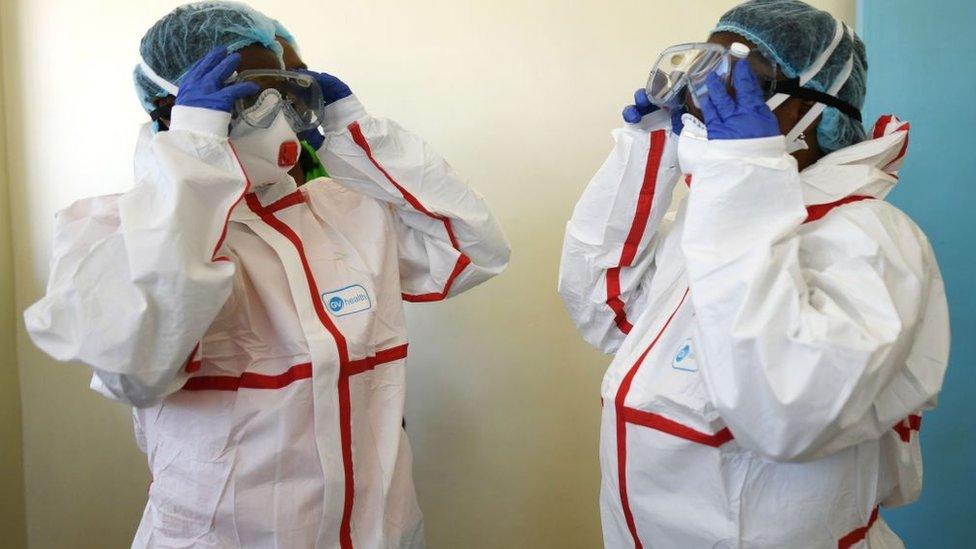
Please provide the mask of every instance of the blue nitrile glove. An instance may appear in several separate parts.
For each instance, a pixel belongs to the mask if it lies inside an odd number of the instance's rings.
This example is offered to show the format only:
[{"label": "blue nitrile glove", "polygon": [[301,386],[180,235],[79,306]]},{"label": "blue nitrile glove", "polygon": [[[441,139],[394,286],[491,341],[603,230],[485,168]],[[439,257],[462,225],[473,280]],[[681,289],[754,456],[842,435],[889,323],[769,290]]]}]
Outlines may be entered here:
[{"label": "blue nitrile glove", "polygon": [[[644,88],[639,88],[634,95],[635,104],[625,107],[623,114],[624,120],[628,123],[635,124],[640,122],[644,116],[659,110],[659,108],[651,103]],[[680,134],[683,127],[681,117],[685,111],[683,107],[671,110],[672,132],[677,135]]]},{"label": "blue nitrile glove", "polygon": [[[327,73],[321,73],[309,70],[300,70],[297,71],[312,76],[316,81],[321,89],[323,97],[324,104],[327,105],[350,96],[352,92],[348,85],[336,77]],[[321,146],[325,139],[319,129],[315,128],[298,134],[301,139],[309,143],[314,149],[318,150]]]},{"label": "blue nitrile glove", "polygon": [[245,82],[228,85],[224,83],[233,74],[240,62],[240,53],[227,54],[227,47],[219,46],[214,48],[192,66],[182,80],[176,100],[176,105],[202,108],[231,113],[236,100],[260,92],[260,86],[252,82]]},{"label": "blue nitrile glove", "polygon": [[325,140],[325,137],[318,128],[315,128],[298,133],[300,139],[306,142],[310,145],[317,151],[321,148]]},{"label": "blue nitrile glove", "polygon": [[327,73],[321,73],[309,70],[300,70],[299,72],[310,75],[314,78],[321,88],[325,105],[328,105],[353,94],[348,85],[336,77]]},{"label": "blue nitrile glove", "polygon": [[684,106],[671,110],[672,133],[677,136],[680,135],[683,129],[682,115],[686,113]]},{"label": "blue nitrile glove", "polygon": [[623,118],[628,123],[634,124],[639,123],[644,116],[659,110],[659,108],[651,103],[648,99],[645,88],[640,88],[634,94],[635,104],[627,106],[623,111]]},{"label": "blue nitrile glove", "polygon": [[761,138],[782,135],[777,119],[765,102],[762,91],[748,61],[744,59],[738,61],[734,69],[733,82],[736,98],[731,97],[722,79],[714,72],[708,75],[706,82],[708,93],[700,102],[709,140],[721,140]]}]

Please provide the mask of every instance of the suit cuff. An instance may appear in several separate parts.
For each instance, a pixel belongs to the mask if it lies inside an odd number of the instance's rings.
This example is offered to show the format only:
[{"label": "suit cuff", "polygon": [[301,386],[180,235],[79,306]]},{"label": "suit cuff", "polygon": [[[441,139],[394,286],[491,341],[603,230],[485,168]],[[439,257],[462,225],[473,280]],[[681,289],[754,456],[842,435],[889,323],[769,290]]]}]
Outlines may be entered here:
[{"label": "suit cuff", "polygon": [[343,130],[352,123],[366,116],[365,110],[363,106],[358,100],[355,95],[351,95],[327,105],[325,108],[323,129],[326,134],[333,132],[338,132]]},{"label": "suit cuff", "polygon": [[170,130],[183,130],[205,135],[210,135],[224,138],[228,136],[231,114],[226,112],[196,107],[182,106],[178,105],[173,108],[170,124]]},{"label": "suit cuff", "polygon": [[780,135],[769,137],[745,139],[715,140],[708,140],[708,153],[723,157],[742,158],[778,158],[786,154],[785,136]]}]

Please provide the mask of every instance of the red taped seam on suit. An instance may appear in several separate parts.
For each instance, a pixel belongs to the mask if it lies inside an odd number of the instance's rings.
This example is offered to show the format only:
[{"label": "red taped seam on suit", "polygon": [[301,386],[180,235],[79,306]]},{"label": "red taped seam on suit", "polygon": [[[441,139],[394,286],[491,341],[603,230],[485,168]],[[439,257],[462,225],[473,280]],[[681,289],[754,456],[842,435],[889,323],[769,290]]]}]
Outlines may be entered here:
[{"label": "red taped seam on suit", "polygon": [[[339,416],[341,447],[344,475],[344,500],[343,511],[340,527],[340,545],[342,549],[352,549],[351,526],[351,517],[354,495],[354,480],[351,441],[351,410],[348,375],[340,375],[338,382]],[[301,240],[289,226],[275,217],[273,213],[260,214],[262,220],[291,242],[299,255],[309,288],[311,300],[319,320],[335,340],[340,362],[340,372],[348,369],[350,362],[346,340],[325,311],[321,301],[319,292]],[[261,207],[255,195],[247,195],[247,202],[252,211],[259,212]]]},{"label": "red taped seam on suit", "polygon": [[378,352],[373,356],[353,361],[346,365],[346,369],[342,374],[348,376],[354,376],[372,370],[377,366],[383,364],[406,358],[408,353],[408,343]]},{"label": "red taped seam on suit", "polygon": [[201,366],[201,362],[197,357],[200,347],[201,343],[197,342],[190,354],[185,370],[186,373],[194,373],[199,370]]},{"label": "red taped seam on suit", "polygon": [[266,206],[261,206],[259,201],[249,198],[256,195],[249,195],[248,203],[253,212],[261,216],[269,215],[284,209],[299,204],[304,203],[306,199],[304,193],[299,189],[289,194]]},{"label": "red taped seam on suit", "polygon": [[[246,372],[238,376],[201,376],[191,377],[181,390],[194,391],[216,390],[221,391],[236,391],[240,389],[280,389],[286,387],[294,382],[312,377],[312,368],[311,363],[304,363],[293,366],[284,373],[276,375],[269,375]],[[372,370],[377,366],[405,358],[407,354],[408,345],[404,344],[399,346],[381,351],[370,357],[349,362],[343,375],[351,376],[360,374]],[[200,365],[200,361],[193,363]]]},{"label": "red taped seam on suit", "polygon": [[806,206],[808,215],[804,223],[809,223],[820,219],[827,215],[832,209],[851,203],[873,198],[874,197],[859,195],[852,195],[831,203]]},{"label": "red taped seam on suit", "polygon": [[626,439],[627,427],[625,401],[635,375],[647,356],[664,333],[688,296],[690,290],[686,289],[679,303],[650,344],[627,373],[622,381],[615,398],[616,416],[616,435],[618,466],[618,483],[621,502],[627,525],[634,541],[635,549],[642,549],[643,547],[637,534],[636,525],[628,500],[626,471],[627,455]]},{"label": "red taped seam on suit", "polygon": [[911,431],[920,432],[922,417],[914,413],[904,420],[895,425],[893,429],[899,436],[899,437],[903,442],[908,443],[911,441]]},{"label": "red taped seam on suit", "polygon": [[867,533],[877,520],[879,511],[880,510],[876,507],[871,514],[868,523],[864,526],[854,530],[838,540],[838,549],[848,549],[866,538]]},{"label": "red taped seam on suit", "polygon": [[656,130],[649,135],[650,143],[643,181],[638,197],[634,218],[621,252],[618,266],[608,269],[606,273],[607,298],[606,303],[614,313],[614,322],[623,334],[629,334],[633,327],[627,318],[624,302],[620,298],[621,291],[620,282],[620,270],[624,267],[630,267],[634,260],[648,222],[652,208],[659,168],[667,138],[665,130]]},{"label": "red taped seam on suit", "polygon": [[296,381],[312,377],[312,370],[310,362],[292,366],[284,373],[276,375],[268,375],[246,372],[238,376],[196,376],[187,380],[182,389],[188,391],[205,391],[209,390],[224,391],[236,391],[240,389],[281,389]]},{"label": "red taped seam on suit", "polygon": [[[893,116],[889,114],[879,118],[873,129],[873,138],[877,139],[884,136],[887,126],[891,123]],[[909,141],[907,134],[899,152],[894,159],[882,168],[885,172],[892,165],[904,157],[907,152]],[[910,131],[910,123],[902,123],[895,131]]]},{"label": "red taped seam on suit", "polygon": [[623,420],[629,423],[646,427],[696,443],[717,448],[730,441],[734,438],[730,430],[725,428],[714,434],[703,433],[660,415],[632,408],[627,407],[623,409]]},{"label": "red taped seam on suit", "polygon": [[366,154],[371,162],[400,193],[413,208],[431,218],[442,222],[452,246],[460,255],[441,292],[415,295],[411,294],[403,294],[403,299],[409,302],[426,302],[442,300],[446,298],[457,276],[470,264],[470,260],[460,249],[450,219],[444,216],[435,214],[430,211],[414,196],[402,186],[380,165],[373,155],[371,148],[358,122],[354,122],[348,126],[354,141]]}]

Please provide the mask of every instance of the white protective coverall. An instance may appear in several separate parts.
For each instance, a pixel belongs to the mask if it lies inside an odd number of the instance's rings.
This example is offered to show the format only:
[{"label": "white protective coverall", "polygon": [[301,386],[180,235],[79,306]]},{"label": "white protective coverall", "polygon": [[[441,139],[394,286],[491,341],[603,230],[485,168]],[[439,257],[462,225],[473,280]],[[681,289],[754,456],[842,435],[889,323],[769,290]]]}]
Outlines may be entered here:
[{"label": "white protective coverall", "polygon": [[411,479],[411,452],[402,426],[407,338],[402,301],[431,302],[458,294],[503,271],[510,253],[506,239],[484,202],[422,140],[392,122],[368,116],[353,95],[327,107],[326,139],[318,154],[332,175],[301,186],[266,188],[254,194],[227,138],[228,114],[196,108],[174,107],[171,129],[144,140],[136,159],[137,186],[125,194],[81,200],[59,214],[47,295],[25,313],[32,341],[58,360],[80,360],[94,368],[93,388],[109,397],[135,406],[137,440],[148,456],[153,481],[134,547],[398,548],[423,546],[423,529]]},{"label": "white protective coverall", "polygon": [[[878,516],[878,507],[913,502],[921,489],[920,412],[934,407],[946,367],[949,339],[946,299],[937,262],[924,234],[906,215],[882,199],[894,185],[908,142],[908,125],[888,115],[877,122],[872,139],[832,153],[800,173],[781,136],[753,140],[702,141],[686,155],[684,136],[680,161],[690,177],[681,177],[667,113],[660,111],[615,132],[616,147],[583,194],[568,225],[559,280],[560,294],[586,340],[614,356],[602,383],[601,506],[605,545],[610,548],[791,548],[902,547],[901,542]],[[687,199],[667,214],[677,180],[690,184]]]}]

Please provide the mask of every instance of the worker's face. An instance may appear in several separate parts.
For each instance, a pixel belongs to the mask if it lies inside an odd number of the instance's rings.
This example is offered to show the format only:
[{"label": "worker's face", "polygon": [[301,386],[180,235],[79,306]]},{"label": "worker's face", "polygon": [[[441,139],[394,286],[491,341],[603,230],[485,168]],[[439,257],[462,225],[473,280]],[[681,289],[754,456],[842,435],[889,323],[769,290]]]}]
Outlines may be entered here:
[{"label": "worker's face", "polygon": [[[779,107],[774,112],[779,122],[780,128],[783,134],[787,133],[793,126],[794,121],[792,115],[794,110],[804,102],[791,98]],[[741,36],[730,32],[719,32],[710,36],[708,43],[717,44],[729,49],[736,42],[741,43],[747,46],[753,51],[755,48],[755,44]],[[701,110],[695,106],[689,94],[685,102],[685,107],[688,112],[703,120],[703,116]],[[734,87],[729,89],[734,95]],[[690,94],[690,91],[685,93]]]},{"label": "worker's face", "polygon": [[[785,136],[815,103],[791,97],[776,108],[773,112],[778,121],[781,133]],[[820,120],[819,118],[806,129],[805,134],[810,148],[793,154],[797,159],[801,169],[812,163],[821,155],[816,139],[816,130]],[[738,42],[746,45],[752,50],[756,50],[756,45],[745,38],[732,32],[718,32],[711,35],[707,42],[721,45],[728,48],[734,43]],[[703,120],[703,116],[701,112],[689,98],[686,102],[685,106],[688,112]],[[783,79],[783,74],[778,76]]]},{"label": "worker's face", "polygon": [[240,63],[237,68],[237,72],[242,72],[248,70],[258,70],[265,69],[277,70],[281,69],[280,61],[277,53],[261,45],[253,44],[237,50],[241,57]]},{"label": "worker's face", "polygon": [[[242,56],[236,71],[241,72],[246,70],[267,69],[277,70],[281,69],[278,54],[264,46],[253,44],[236,51]],[[284,49],[285,68],[289,70],[304,69],[305,66],[294,49],[284,39],[277,39]],[[167,106],[172,107],[175,103],[175,97],[169,96],[155,101],[156,106]],[[166,118],[160,118],[163,125],[168,127],[170,121]]]},{"label": "worker's face", "polygon": [[[254,44],[243,48],[239,52],[242,58],[237,71],[259,69],[280,69],[279,60],[277,54],[264,46]],[[308,68],[293,46],[287,40],[276,36],[276,40],[282,48],[284,65],[285,70],[303,70]]]}]

